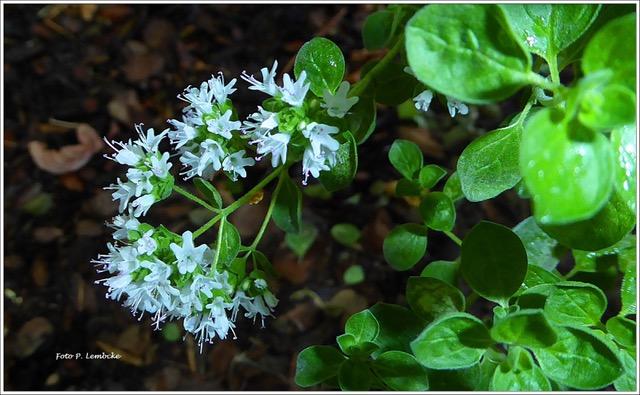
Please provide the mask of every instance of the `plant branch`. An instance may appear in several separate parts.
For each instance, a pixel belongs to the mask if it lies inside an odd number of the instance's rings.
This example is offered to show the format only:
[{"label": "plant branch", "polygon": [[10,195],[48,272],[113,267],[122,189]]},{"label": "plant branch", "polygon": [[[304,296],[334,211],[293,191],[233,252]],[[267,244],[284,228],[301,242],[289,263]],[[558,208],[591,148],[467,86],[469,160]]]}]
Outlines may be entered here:
[{"label": "plant branch", "polygon": [[278,182],[275,189],[270,198],[271,200],[264,219],[258,232],[252,243],[248,248],[247,256],[256,249],[262,238],[266,230],[271,219],[272,214],[275,206],[275,203],[279,194],[286,172],[281,172]]},{"label": "plant branch", "polygon": [[459,246],[462,246],[462,240],[456,236],[456,235],[449,231],[444,231],[442,232],[446,235]]},{"label": "plant branch", "polygon": [[174,184],[173,189],[175,191],[187,198],[197,203],[211,211],[216,212],[220,211],[209,204],[205,201],[192,194],[186,190],[179,186]]},{"label": "plant branch", "polygon": [[391,62],[394,58],[404,46],[404,34],[401,34],[395,44],[374,67],[359,81],[352,88],[349,93],[350,96],[359,96],[367,87],[374,77],[382,71],[387,64]]}]

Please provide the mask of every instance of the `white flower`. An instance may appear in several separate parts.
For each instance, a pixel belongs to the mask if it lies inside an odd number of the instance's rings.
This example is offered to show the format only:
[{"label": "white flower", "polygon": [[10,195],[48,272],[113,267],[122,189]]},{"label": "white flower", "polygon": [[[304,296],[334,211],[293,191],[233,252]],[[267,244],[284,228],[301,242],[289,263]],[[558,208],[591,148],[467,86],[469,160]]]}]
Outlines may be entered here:
[{"label": "white flower", "polygon": [[156,240],[152,238],[154,231],[153,229],[148,231],[139,239],[135,243],[135,248],[140,255],[150,254],[149,255],[153,254],[156,250],[158,246]]},{"label": "white flower", "polygon": [[113,218],[112,223],[108,225],[115,230],[112,237],[116,240],[123,240],[128,238],[129,231],[133,230],[137,230],[140,223],[133,215],[132,209],[130,206],[127,214],[118,215]]},{"label": "white flower", "polygon": [[416,109],[423,112],[427,112],[429,108],[431,102],[433,98],[433,92],[427,89],[423,91],[419,94],[413,98],[414,104]]},{"label": "white flower", "polygon": [[222,165],[223,170],[231,174],[231,178],[235,181],[238,175],[243,178],[246,177],[246,171],[243,167],[252,166],[255,164],[255,160],[251,158],[245,157],[245,150],[242,150],[229,155],[223,160]]},{"label": "white flower", "polygon": [[136,185],[130,181],[124,182],[124,183],[117,177],[117,184],[112,184],[108,187],[103,188],[109,190],[116,190],[112,194],[112,201],[120,200],[119,207],[119,211],[120,213],[124,212],[128,204],[130,199],[135,196]]},{"label": "white flower", "polygon": [[266,281],[264,279],[260,278],[254,280],[254,285],[257,289],[262,290],[266,289],[268,285]]},{"label": "white flower", "polygon": [[211,319],[207,321],[215,331],[219,338],[225,339],[228,332],[231,329],[236,326],[227,318],[226,309],[231,308],[232,304],[225,302],[223,298],[217,295],[212,302],[206,305],[206,308],[210,310],[209,316]]},{"label": "white flower", "polygon": [[283,87],[279,88],[282,95],[282,100],[291,105],[295,107],[301,106],[308,91],[310,87],[310,83],[305,83],[306,77],[306,71],[302,71],[298,79],[295,84],[288,74],[284,74],[283,79]]},{"label": "white flower", "polygon": [[200,162],[200,157],[196,155],[189,151],[185,151],[180,158],[180,162],[188,169],[184,171],[179,174],[183,175],[185,180],[189,179],[198,175],[198,169]]},{"label": "white flower", "polygon": [[220,170],[222,160],[226,154],[222,146],[216,140],[208,139],[200,144],[201,149],[200,160],[198,165],[198,169],[197,174],[203,176],[207,167],[211,165],[214,171]]},{"label": "white flower", "polygon": [[148,152],[156,152],[160,143],[164,137],[169,131],[169,129],[166,129],[162,132],[156,136],[153,128],[148,128],[145,135],[142,124],[136,124],[135,127],[136,131],[139,135],[139,139],[134,143],[144,148]]},{"label": "white flower", "polygon": [[170,156],[168,152],[164,152],[160,157],[156,156],[151,156],[151,170],[154,175],[162,179],[164,179],[169,174],[169,170],[172,166],[172,163],[168,162]]},{"label": "white flower", "polygon": [[176,258],[179,272],[181,274],[190,273],[194,271],[196,266],[197,265],[202,262],[204,254],[208,247],[205,245],[201,245],[197,247],[194,247],[192,235],[191,231],[185,231],[182,236],[182,246],[172,243],[170,244],[170,248],[173,252]]},{"label": "white flower", "polygon": [[178,98],[189,103],[189,105],[182,110],[185,111],[189,111],[190,109],[194,109],[198,111],[202,114],[209,114],[212,110],[213,91],[209,89],[210,87],[209,83],[206,81],[201,83],[200,89],[188,86],[181,95],[178,95]]},{"label": "white flower", "polygon": [[134,209],[133,213],[135,217],[145,216],[150,208],[155,202],[155,198],[152,194],[148,194],[137,198],[132,202],[132,206]]},{"label": "white flower", "polygon": [[334,139],[329,135],[338,133],[339,129],[333,126],[311,122],[305,128],[302,132],[305,137],[309,139],[312,148],[315,155],[320,156],[322,152],[322,147],[326,147],[327,150],[331,151],[335,151],[339,148],[339,144],[337,140]]},{"label": "white flower", "polygon": [[218,118],[207,121],[207,129],[208,131],[221,136],[227,139],[231,139],[232,137],[231,131],[235,130],[239,130],[242,124],[240,121],[230,121],[230,117],[232,116],[232,110],[227,110],[223,115]]},{"label": "white flower", "polygon": [[223,73],[219,72],[219,77],[213,77],[208,81],[209,87],[214,97],[217,102],[222,104],[226,102],[227,97],[237,90],[233,88],[237,80],[235,78],[230,81],[227,85],[225,85]]},{"label": "white flower", "polygon": [[456,99],[449,96],[446,96],[447,102],[447,107],[451,117],[454,117],[456,114],[456,110],[457,110],[459,114],[464,115],[468,114],[469,110],[467,105]]},{"label": "white flower", "polygon": [[274,97],[278,92],[278,88],[275,82],[276,69],[277,69],[278,64],[275,60],[270,72],[266,67],[261,69],[262,78],[262,82],[258,81],[252,76],[247,74],[245,70],[240,77],[252,85],[248,87],[250,90],[254,90],[261,91]]},{"label": "white flower", "polygon": [[169,132],[169,138],[171,139],[171,143],[175,144],[176,148],[180,148],[191,141],[196,137],[198,133],[196,128],[197,124],[194,123],[194,120],[198,120],[202,122],[199,117],[193,118],[187,118],[183,116],[183,122],[173,119],[168,120],[169,123],[173,125],[176,130]]},{"label": "white flower", "polygon": [[110,155],[106,154],[103,156],[120,164],[131,166],[136,166],[145,159],[145,153],[141,147],[131,142],[123,143],[118,141],[109,142],[106,138],[104,140],[110,148],[114,149],[115,153]]},{"label": "white flower", "polygon": [[286,163],[287,151],[287,146],[291,137],[289,134],[281,133],[275,134],[268,134],[255,141],[258,145],[256,152],[260,155],[259,159],[268,154],[271,154],[271,161],[272,167],[277,167],[280,162],[283,164]]},{"label": "white flower", "polygon": [[248,116],[247,120],[244,121],[242,129],[243,133],[249,133],[254,134],[261,136],[270,131],[274,129],[278,126],[278,122],[277,113],[270,112],[265,110],[260,106],[258,106],[258,111]]},{"label": "white flower", "polygon": [[304,152],[303,157],[302,165],[304,178],[303,181],[303,185],[307,185],[307,181],[310,174],[315,178],[318,178],[320,171],[330,170],[329,166],[327,166],[325,157],[316,155],[311,147],[307,147]]},{"label": "white flower", "polygon": [[151,177],[153,176],[153,172],[149,170],[143,170],[136,168],[130,168],[127,172],[127,176],[130,182],[132,182],[135,186],[135,196],[139,197],[144,193],[150,193],[153,189],[153,185],[151,182]]},{"label": "white flower", "polygon": [[335,95],[331,93],[328,89],[325,89],[323,93],[324,103],[321,103],[321,107],[327,109],[327,113],[332,117],[343,118],[351,108],[354,105],[358,102],[359,98],[357,97],[352,97],[348,98],[347,95],[349,91],[350,85],[348,81],[343,81],[340,85]]}]

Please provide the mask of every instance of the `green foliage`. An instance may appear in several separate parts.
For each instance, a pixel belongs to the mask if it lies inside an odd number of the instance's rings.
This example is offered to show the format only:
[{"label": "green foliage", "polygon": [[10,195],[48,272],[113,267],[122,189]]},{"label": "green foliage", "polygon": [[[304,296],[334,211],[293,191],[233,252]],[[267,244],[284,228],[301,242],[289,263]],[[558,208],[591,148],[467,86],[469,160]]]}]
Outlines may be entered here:
[{"label": "green foliage", "polygon": [[396,270],[407,270],[413,267],[424,256],[427,246],[427,242],[426,227],[415,224],[404,224],[393,229],[384,240],[383,247],[383,254],[388,263]]},{"label": "green foliage", "polygon": [[206,200],[213,204],[215,208],[222,208],[223,204],[222,198],[220,194],[214,186],[208,181],[199,177],[194,179],[194,184],[199,191],[205,196]]},{"label": "green foliage", "polygon": [[344,245],[348,247],[352,247],[356,245],[361,237],[361,233],[359,229],[354,225],[349,223],[341,223],[333,226],[330,231],[331,235],[335,240]]},{"label": "green foliage", "polygon": [[347,132],[343,135],[346,140],[341,144],[336,153],[336,159],[337,163],[330,170],[321,172],[319,180],[322,184],[330,193],[344,188],[350,185],[357,171],[358,163],[357,144],[352,134]]},{"label": "green foliage", "polygon": [[239,233],[235,226],[232,223],[228,222],[226,218],[222,218],[220,222],[217,241],[216,251],[217,255],[215,261],[219,265],[226,266],[231,264],[238,254],[240,248],[241,242]]},{"label": "green foliage", "polygon": [[302,198],[300,189],[291,179],[288,175],[284,174],[280,179],[279,192],[276,198],[275,205],[273,211],[273,219],[275,223],[279,228],[288,233],[298,233],[301,225],[301,210]]},{"label": "green foliage", "polygon": [[425,368],[420,365],[413,355],[400,351],[389,351],[380,355],[374,362],[372,366],[375,373],[390,389],[400,391],[425,391],[429,388],[428,377]]},{"label": "green foliage", "polygon": [[442,231],[448,231],[454,228],[456,215],[454,204],[450,197],[442,192],[431,192],[424,197],[420,205],[420,213],[426,225],[432,229]]},{"label": "green foliage", "polygon": [[491,330],[491,337],[498,342],[509,344],[519,345],[527,347],[547,347],[554,344],[557,339],[556,333],[547,320],[542,310],[528,309],[523,309],[508,315],[495,323]]},{"label": "green foliage", "polygon": [[350,285],[355,285],[363,282],[365,278],[365,274],[362,266],[358,265],[352,265],[344,272],[343,277],[345,284]]},{"label": "green foliage", "polygon": [[521,42],[515,38],[502,10],[497,6],[490,5],[452,4],[435,4],[423,8],[415,14],[406,26],[406,46],[408,62],[418,79],[425,84],[444,94],[454,97],[465,102],[480,104],[493,102],[507,98],[521,88],[535,80],[535,75],[531,70],[531,57],[525,50]]},{"label": "green foliage", "polygon": [[497,367],[491,380],[490,390],[495,391],[503,391],[507,392],[520,391],[551,391],[551,384],[542,371],[535,363],[530,353],[526,350],[520,347],[510,347],[508,358]]},{"label": "green foliage", "polygon": [[420,171],[418,179],[421,187],[424,188],[429,189],[436,185],[447,173],[446,170],[436,165],[428,165],[423,167]]},{"label": "green foliage", "polygon": [[285,241],[287,245],[298,257],[302,258],[311,247],[317,238],[318,232],[317,228],[313,225],[309,223],[305,222],[301,226],[300,231],[296,233],[287,233],[285,237]]},{"label": "green foliage", "polygon": [[527,268],[527,258],[525,249],[519,237],[509,229],[501,225],[483,221],[474,227],[465,238],[461,250],[461,272],[468,284],[479,294],[487,299],[497,302],[503,303],[517,291],[526,276]]},{"label": "green foliage", "polygon": [[339,47],[330,40],[320,37],[316,37],[303,45],[298,52],[295,61],[294,72],[297,79],[304,70],[307,74],[307,78],[311,85],[310,88],[315,95],[322,97],[325,90],[332,92],[336,90],[343,79],[345,71],[345,63],[343,54]]},{"label": "green foliage", "polygon": [[558,242],[545,233],[538,225],[533,217],[528,217],[512,229],[518,235],[522,241],[526,251],[529,264],[539,266],[547,270],[552,270],[557,266],[560,257],[562,253],[566,252],[565,248],[559,246]]},{"label": "green foliage", "polygon": [[446,282],[433,277],[409,277],[406,289],[406,298],[409,305],[416,314],[427,321],[432,321],[442,315],[449,312],[464,311],[465,305],[465,300],[464,296],[460,290]]},{"label": "green foliage", "polygon": [[415,179],[423,165],[423,155],[419,148],[415,143],[405,140],[396,140],[391,147],[389,153],[389,160],[396,170],[402,174],[406,179],[411,180]]},{"label": "green foliage", "polygon": [[346,358],[336,348],[329,346],[311,346],[300,352],[297,358],[295,380],[296,384],[302,387],[309,387],[320,383],[337,375],[342,363]]}]

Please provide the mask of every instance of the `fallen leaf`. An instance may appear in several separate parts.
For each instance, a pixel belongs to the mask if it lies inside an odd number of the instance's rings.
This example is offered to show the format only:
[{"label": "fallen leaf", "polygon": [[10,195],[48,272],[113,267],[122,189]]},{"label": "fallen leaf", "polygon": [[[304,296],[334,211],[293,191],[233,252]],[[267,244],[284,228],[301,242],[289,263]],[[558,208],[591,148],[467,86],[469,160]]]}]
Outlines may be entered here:
[{"label": "fallen leaf", "polygon": [[26,322],[18,331],[14,342],[11,343],[15,355],[20,358],[24,358],[31,355],[44,343],[48,336],[54,332],[54,327],[45,317],[36,317]]},{"label": "fallen leaf", "polygon": [[59,238],[64,234],[63,230],[57,227],[51,226],[45,226],[39,227],[34,229],[33,233],[34,239],[38,242],[44,243],[48,243],[53,241]]},{"label": "fallen leaf", "polygon": [[46,260],[42,256],[38,256],[34,261],[31,268],[31,275],[34,282],[38,287],[42,287],[46,286],[49,280],[49,274]]},{"label": "fallen leaf", "polygon": [[79,143],[74,145],[68,145],[58,150],[54,149],[50,149],[43,143],[39,141],[33,141],[29,143],[28,147],[30,155],[38,167],[50,173],[58,175],[75,171],[84,166],[91,158],[94,154],[102,149],[104,145],[96,131],[90,126],[86,124],[80,124],[76,129],[76,135]]}]

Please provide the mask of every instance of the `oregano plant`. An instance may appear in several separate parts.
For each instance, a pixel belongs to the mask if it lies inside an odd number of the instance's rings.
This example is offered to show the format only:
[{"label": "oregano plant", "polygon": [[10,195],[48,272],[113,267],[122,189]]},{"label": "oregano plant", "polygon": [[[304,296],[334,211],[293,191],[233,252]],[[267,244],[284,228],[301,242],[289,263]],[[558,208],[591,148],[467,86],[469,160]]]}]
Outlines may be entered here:
[{"label": "oregano plant", "polygon": [[[589,4],[470,4],[390,5],[369,15],[362,26],[363,47],[382,54],[362,67],[358,83],[347,82],[348,65],[339,47],[326,37],[314,37],[299,48],[291,73],[278,76],[278,63],[229,79],[221,73],[178,95],[186,107],[162,132],[136,124],[137,139],[109,143],[114,152],[106,157],[127,167],[126,176],[109,187],[121,213],[112,220],[114,242],[95,261],[110,299],[121,301],[136,316],[151,315],[155,328],[177,319],[200,346],[233,336],[239,314],[263,325],[276,311],[279,301],[271,282],[275,272],[268,257],[258,248],[271,222],[285,233],[285,243],[302,258],[322,231],[302,221],[302,200],[318,183],[326,194],[351,186],[358,170],[359,149],[376,131],[377,108],[382,105],[427,114],[434,99],[443,102],[451,118],[477,113],[477,108],[502,102],[518,103],[498,127],[481,134],[461,151],[455,169],[436,165],[414,141],[398,137],[381,156],[395,171],[393,197],[406,199],[415,220],[396,224],[385,237],[381,251],[390,268],[407,274],[404,304],[380,302],[349,317],[335,344],[312,345],[300,351],[294,371],[297,386],[361,391],[372,390],[424,391],[428,390],[557,391],[609,389],[632,391],[636,388],[636,121],[636,13],[624,6]],[[532,207],[515,227],[482,219],[467,230],[456,227],[462,201],[472,204],[493,199],[509,190]],[[175,192],[211,213],[201,227],[178,234],[163,225],[143,222],[148,211]],[[238,209],[266,198],[270,200],[255,238],[244,240],[230,216]],[[216,176],[234,182],[247,177],[261,159],[272,169],[239,196],[225,199],[212,182]],[[347,249],[362,250],[361,230],[347,219],[326,232]],[[434,234],[441,233],[457,245],[458,257],[426,262]],[[237,89],[249,90],[257,98],[255,111],[242,115],[232,102]],[[347,285],[368,281],[361,265],[352,265],[343,275]],[[621,282],[613,292],[595,280],[602,271],[614,272]],[[557,267],[570,251],[574,266],[563,274]]]}]

